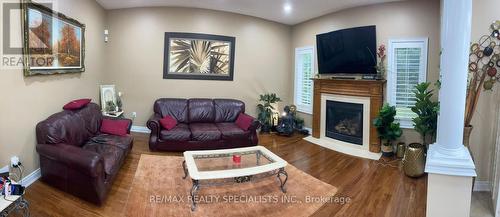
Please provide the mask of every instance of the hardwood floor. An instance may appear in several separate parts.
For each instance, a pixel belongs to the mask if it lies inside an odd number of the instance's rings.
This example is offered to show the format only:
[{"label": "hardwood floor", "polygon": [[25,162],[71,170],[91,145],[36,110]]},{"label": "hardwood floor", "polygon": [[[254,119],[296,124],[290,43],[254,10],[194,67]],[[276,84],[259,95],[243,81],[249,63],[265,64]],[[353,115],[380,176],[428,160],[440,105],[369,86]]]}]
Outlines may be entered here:
[{"label": "hardwood floor", "polygon": [[[316,145],[303,140],[301,136],[283,137],[272,135],[260,135],[260,144],[264,146],[301,170],[313,176],[338,188],[337,196],[350,197],[350,202],[343,205],[332,203],[327,203],[313,215],[316,216],[328,216],[377,217],[381,216],[410,217],[416,217],[425,216],[427,177],[416,179],[406,177],[397,166],[399,162],[384,163],[393,159],[386,159],[379,161],[368,160],[345,155]],[[99,207],[62,192],[47,185],[40,181],[36,181],[27,189],[26,198],[30,203],[31,214],[36,217],[55,216],[120,216],[123,212],[138,163],[141,154],[170,155],[180,156],[182,153],[168,153],[150,152],[147,144],[149,135],[134,133],[135,140],[133,149],[119,173],[106,202],[103,206]]]}]

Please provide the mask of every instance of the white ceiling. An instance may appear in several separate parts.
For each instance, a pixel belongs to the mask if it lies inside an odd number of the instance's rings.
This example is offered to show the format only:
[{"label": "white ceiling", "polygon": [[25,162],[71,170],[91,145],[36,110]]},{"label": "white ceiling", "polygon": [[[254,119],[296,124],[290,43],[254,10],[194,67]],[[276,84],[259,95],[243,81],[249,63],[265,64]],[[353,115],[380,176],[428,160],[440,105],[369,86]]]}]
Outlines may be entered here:
[{"label": "white ceiling", "polygon": [[[399,1],[404,0],[96,0],[106,9],[116,9],[140,7],[155,7],[160,6],[183,7],[199,8],[217,10],[230,12],[253,16],[285,24],[292,25],[296,24],[330,13],[349,8],[366,5],[388,2]],[[291,11],[287,13],[284,9],[285,4],[291,5]]]}]

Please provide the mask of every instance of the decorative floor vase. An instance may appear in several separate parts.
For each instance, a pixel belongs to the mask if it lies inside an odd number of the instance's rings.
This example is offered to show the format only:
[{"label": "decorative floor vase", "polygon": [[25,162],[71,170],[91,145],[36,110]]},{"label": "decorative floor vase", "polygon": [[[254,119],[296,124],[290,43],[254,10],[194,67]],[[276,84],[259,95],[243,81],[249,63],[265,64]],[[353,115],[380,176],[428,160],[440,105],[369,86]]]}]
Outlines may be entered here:
[{"label": "decorative floor vase", "polygon": [[423,145],[419,143],[410,143],[406,149],[404,157],[402,161],[403,161],[403,169],[405,174],[410,177],[419,177],[423,175],[424,174],[425,166],[425,150],[424,145]]},{"label": "decorative floor vase", "polygon": [[385,157],[392,157],[394,154],[393,150],[393,146],[391,144],[387,145],[383,144],[385,145],[382,145],[381,150],[382,148],[382,155]]},{"label": "decorative floor vase", "polygon": [[397,145],[396,156],[398,158],[403,158],[404,156],[404,152],[405,154],[406,147],[405,143],[401,142],[400,141]]},{"label": "decorative floor vase", "polygon": [[464,129],[463,138],[463,142],[464,146],[469,147],[469,142],[471,133],[473,129],[473,126],[471,125],[467,126],[465,126]]}]

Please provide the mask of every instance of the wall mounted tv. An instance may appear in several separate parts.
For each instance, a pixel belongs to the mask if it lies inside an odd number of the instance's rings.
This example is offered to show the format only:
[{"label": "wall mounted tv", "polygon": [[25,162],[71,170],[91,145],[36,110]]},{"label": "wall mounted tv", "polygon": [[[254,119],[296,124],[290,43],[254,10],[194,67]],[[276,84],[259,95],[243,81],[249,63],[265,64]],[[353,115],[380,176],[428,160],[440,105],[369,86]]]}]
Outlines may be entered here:
[{"label": "wall mounted tv", "polygon": [[319,73],[324,74],[376,74],[376,26],[365,26],[335,31],[316,35],[317,49],[317,53]]}]

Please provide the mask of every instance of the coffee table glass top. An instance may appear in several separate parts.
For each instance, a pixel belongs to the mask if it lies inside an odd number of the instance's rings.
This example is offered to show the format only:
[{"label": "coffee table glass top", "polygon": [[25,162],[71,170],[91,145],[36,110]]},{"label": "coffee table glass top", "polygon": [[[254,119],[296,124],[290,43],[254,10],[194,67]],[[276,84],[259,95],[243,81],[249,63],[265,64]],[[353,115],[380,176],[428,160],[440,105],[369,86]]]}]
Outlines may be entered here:
[{"label": "coffee table glass top", "polygon": [[263,165],[266,165],[274,162],[274,160],[264,154],[259,150],[250,150],[252,151],[240,152],[237,151],[220,154],[194,154],[193,157],[196,165],[199,171],[210,171],[225,170],[247,168]]},{"label": "coffee table glass top", "polygon": [[272,152],[261,146],[255,146],[253,147],[202,151],[190,151],[184,152],[184,156],[186,163],[188,172],[191,178],[199,180],[206,179],[218,179],[252,175],[272,171],[287,166],[286,162]]}]

